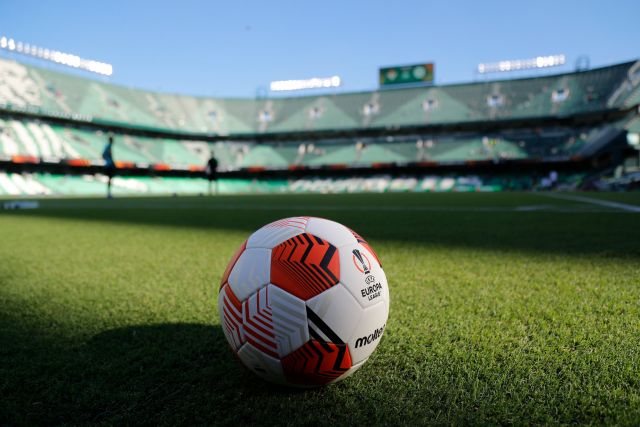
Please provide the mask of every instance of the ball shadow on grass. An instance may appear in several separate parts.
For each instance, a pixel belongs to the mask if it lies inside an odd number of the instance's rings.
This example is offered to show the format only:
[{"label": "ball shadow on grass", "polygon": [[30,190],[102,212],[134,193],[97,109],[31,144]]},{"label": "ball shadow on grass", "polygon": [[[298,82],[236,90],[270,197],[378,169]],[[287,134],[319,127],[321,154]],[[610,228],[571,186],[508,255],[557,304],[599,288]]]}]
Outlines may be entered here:
[{"label": "ball shadow on grass", "polygon": [[79,344],[41,335],[37,331],[18,333],[19,327],[15,325],[0,329],[13,332],[9,334],[0,333],[5,349],[0,351],[0,360],[4,361],[0,372],[6,373],[0,381],[3,400],[0,404],[0,424],[19,425],[89,424],[101,423],[114,424],[170,424],[231,422],[242,418],[255,420],[254,406],[262,405],[261,412],[273,413],[278,409],[270,406],[280,401],[279,397],[300,394],[299,390],[274,386],[261,380],[242,366],[232,353],[219,325],[167,324],[123,327],[104,331]]},{"label": "ball shadow on grass", "polygon": [[93,415],[92,421],[129,421],[143,418],[154,423],[172,420],[176,422],[187,421],[194,422],[221,421],[225,412],[236,403],[246,409],[247,404],[259,404],[261,397],[300,392],[298,390],[272,385],[261,380],[242,366],[233,354],[219,325],[181,324],[161,324],[150,326],[135,326],[111,330],[98,334],[87,342],[86,347],[92,360],[92,370],[106,406],[104,411],[96,411],[97,407],[93,405],[89,408]]}]

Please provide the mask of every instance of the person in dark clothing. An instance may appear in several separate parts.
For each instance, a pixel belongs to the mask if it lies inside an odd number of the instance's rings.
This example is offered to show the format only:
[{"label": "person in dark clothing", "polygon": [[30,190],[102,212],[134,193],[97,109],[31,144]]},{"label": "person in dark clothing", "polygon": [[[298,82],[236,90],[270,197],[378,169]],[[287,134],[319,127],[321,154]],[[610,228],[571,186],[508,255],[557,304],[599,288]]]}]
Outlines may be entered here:
[{"label": "person in dark clothing", "polygon": [[215,191],[217,195],[218,191],[218,178],[217,174],[218,162],[212,151],[210,158],[207,163],[205,170],[206,177],[209,181],[209,194],[212,195],[212,184],[215,180]]},{"label": "person in dark clothing", "polygon": [[112,180],[115,175],[116,171],[116,166],[113,157],[112,149],[114,143],[114,139],[111,134],[108,139],[108,142],[103,152],[102,157],[104,161],[104,174],[108,177],[107,188],[107,198],[112,198],[111,188]]}]

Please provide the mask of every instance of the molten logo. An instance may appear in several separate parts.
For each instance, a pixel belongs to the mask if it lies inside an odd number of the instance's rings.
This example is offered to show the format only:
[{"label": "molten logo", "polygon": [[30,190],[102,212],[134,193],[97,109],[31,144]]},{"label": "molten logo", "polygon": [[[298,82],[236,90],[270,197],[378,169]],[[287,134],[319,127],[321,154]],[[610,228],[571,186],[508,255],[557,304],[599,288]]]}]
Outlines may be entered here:
[{"label": "molten logo", "polygon": [[355,344],[355,348],[357,348],[361,346],[370,344],[375,341],[382,336],[384,330],[386,326],[386,324],[381,327],[382,328],[377,329],[372,333],[367,336],[361,337],[357,339]]},{"label": "molten logo", "polygon": [[352,251],[353,255],[353,261],[355,266],[361,273],[370,274],[371,264],[369,260],[364,253],[360,252],[357,248]]}]

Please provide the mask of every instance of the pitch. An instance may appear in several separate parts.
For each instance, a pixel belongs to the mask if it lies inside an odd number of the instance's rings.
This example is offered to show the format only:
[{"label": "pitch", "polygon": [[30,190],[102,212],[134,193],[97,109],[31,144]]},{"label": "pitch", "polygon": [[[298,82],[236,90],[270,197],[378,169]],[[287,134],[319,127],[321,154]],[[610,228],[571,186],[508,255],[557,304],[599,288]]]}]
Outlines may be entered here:
[{"label": "pitch", "polygon": [[[640,194],[606,194],[501,193],[495,194],[392,194],[301,196],[247,196],[97,200],[75,199],[42,201],[38,209],[0,213],[0,424],[80,424],[138,422],[172,425],[178,423],[374,424],[459,423],[604,423],[637,424],[640,420],[638,321],[640,314]],[[280,217],[310,215],[329,218],[355,229],[375,247],[387,274],[393,302],[382,342],[368,362],[351,377],[335,385],[303,392],[272,386],[245,370],[232,356],[220,326],[216,304],[218,281],[237,246],[256,228]]]}]

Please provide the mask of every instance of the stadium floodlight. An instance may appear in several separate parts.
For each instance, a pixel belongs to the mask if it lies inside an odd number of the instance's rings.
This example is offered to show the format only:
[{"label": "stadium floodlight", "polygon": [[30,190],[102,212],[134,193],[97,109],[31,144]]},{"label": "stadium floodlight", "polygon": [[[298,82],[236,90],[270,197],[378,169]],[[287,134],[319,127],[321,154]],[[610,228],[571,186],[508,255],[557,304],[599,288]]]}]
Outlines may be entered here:
[{"label": "stadium floodlight", "polygon": [[321,78],[316,78],[297,80],[292,80],[274,81],[270,83],[270,89],[273,91],[288,91],[309,89],[338,87],[341,86],[341,78],[338,76],[331,76],[333,77]]},{"label": "stadium floodlight", "polygon": [[113,75],[113,65],[106,63],[82,58],[72,54],[44,48],[31,44],[20,42],[2,35],[0,38],[0,48],[26,55],[50,61],[71,67],[107,76]]},{"label": "stadium floodlight", "polygon": [[563,54],[558,54],[556,55],[540,56],[528,59],[506,60],[493,63],[482,63],[478,65],[477,70],[480,74],[500,72],[520,71],[521,70],[546,68],[564,65],[566,61],[566,56]]}]

